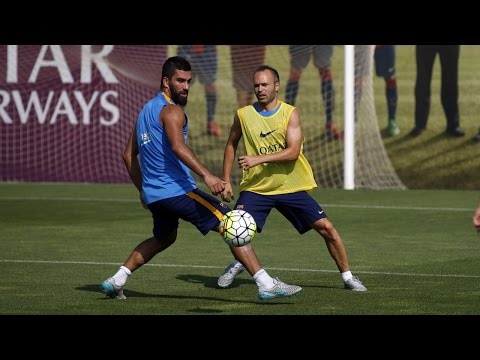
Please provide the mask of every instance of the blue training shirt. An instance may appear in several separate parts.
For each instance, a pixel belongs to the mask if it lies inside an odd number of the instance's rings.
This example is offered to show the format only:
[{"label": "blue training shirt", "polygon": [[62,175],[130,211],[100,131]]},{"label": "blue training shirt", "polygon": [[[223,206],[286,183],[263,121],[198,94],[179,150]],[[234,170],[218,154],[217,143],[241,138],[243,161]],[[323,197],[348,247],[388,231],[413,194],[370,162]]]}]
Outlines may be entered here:
[{"label": "blue training shirt", "polygon": [[[165,132],[163,125],[160,121],[160,113],[164,106],[174,103],[164,92],[159,92],[156,97],[148,101],[144,106],[139,114],[136,125],[137,141],[140,157],[140,162],[142,173],[142,193],[143,201],[147,204],[160,200],[185,194],[192,191],[196,188],[196,183],[190,172],[190,169],[181,161],[176,156],[173,152]],[[188,118],[185,113],[186,122],[183,128],[184,142],[187,143],[188,127]]]}]

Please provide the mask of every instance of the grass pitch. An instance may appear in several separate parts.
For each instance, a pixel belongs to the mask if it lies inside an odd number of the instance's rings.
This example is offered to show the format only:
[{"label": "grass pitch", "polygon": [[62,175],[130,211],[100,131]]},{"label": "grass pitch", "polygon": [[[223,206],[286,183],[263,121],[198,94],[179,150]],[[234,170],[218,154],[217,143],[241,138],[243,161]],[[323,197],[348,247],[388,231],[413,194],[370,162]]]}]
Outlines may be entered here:
[{"label": "grass pitch", "polygon": [[139,203],[137,191],[130,185],[23,184],[0,184],[0,314],[5,315],[421,315],[465,315],[480,314],[478,257],[480,241],[470,221],[477,202],[477,193],[472,191],[353,191],[320,189],[312,193],[333,221],[345,242],[352,270],[368,288],[368,292],[357,293],[344,290],[340,275],[322,240],[313,230],[302,236],[275,211],[271,214],[262,233],[256,236],[253,243],[261,262],[271,275],[304,288],[296,297],[263,302],[257,299],[257,287],[247,274],[240,275],[229,289],[217,289],[216,280],[231,259],[230,251],[217,233],[211,233],[204,237],[190,224],[181,222],[177,242],[131,276],[125,289],[126,301],[107,299],[99,289],[100,283],[115,272],[137,243],[150,236],[152,227],[150,215]]}]

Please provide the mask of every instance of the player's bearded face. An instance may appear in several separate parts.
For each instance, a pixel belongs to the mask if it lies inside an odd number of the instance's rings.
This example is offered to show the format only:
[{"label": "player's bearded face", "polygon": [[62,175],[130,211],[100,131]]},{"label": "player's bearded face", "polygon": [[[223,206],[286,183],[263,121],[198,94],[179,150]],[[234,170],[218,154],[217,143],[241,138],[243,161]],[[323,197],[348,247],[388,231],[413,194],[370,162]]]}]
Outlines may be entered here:
[{"label": "player's bearded face", "polygon": [[174,83],[170,83],[170,87],[171,97],[175,104],[177,104],[181,106],[185,106],[187,104],[188,96],[188,90],[177,86],[176,88]]},{"label": "player's bearded face", "polygon": [[183,107],[187,104],[188,95],[189,91],[191,85],[190,84],[192,80],[192,75],[191,71],[186,71],[177,69],[171,79],[168,79],[168,87],[170,92],[170,96],[173,101],[177,104]]}]

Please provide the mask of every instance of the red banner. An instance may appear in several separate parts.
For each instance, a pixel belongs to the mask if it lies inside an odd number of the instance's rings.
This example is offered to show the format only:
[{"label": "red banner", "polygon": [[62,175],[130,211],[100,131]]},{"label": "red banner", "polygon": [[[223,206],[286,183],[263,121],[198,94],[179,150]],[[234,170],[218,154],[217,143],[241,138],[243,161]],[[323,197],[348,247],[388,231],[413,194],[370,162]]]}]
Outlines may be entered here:
[{"label": "red banner", "polygon": [[167,45],[142,46],[106,45],[1,45],[0,53],[0,181],[71,182],[116,183],[131,182],[122,161],[122,154],[132,125],[145,101],[158,92],[161,76],[161,69],[167,54]]}]

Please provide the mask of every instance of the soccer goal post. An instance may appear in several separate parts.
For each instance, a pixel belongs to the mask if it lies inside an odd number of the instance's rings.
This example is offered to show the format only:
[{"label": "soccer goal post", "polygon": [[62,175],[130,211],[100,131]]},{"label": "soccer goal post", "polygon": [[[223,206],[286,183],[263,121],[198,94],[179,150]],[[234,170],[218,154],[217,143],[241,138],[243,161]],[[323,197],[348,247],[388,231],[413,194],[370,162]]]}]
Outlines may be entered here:
[{"label": "soccer goal post", "polygon": [[354,50],[354,45],[345,45],[344,66],[345,70],[344,77],[344,95],[345,99],[344,104],[344,112],[345,116],[344,125],[345,129],[344,134],[345,145],[344,150],[344,189],[351,190],[355,188],[355,145],[354,138],[355,140],[354,111],[354,75],[355,71]]},{"label": "soccer goal post", "polygon": [[344,142],[344,168],[343,189],[363,188],[374,189],[406,189],[393,167],[386,151],[379,127],[376,110],[376,101],[385,101],[385,98],[375,99],[373,88],[373,81],[374,77],[373,70],[375,45],[344,45],[344,129],[345,133]]}]

